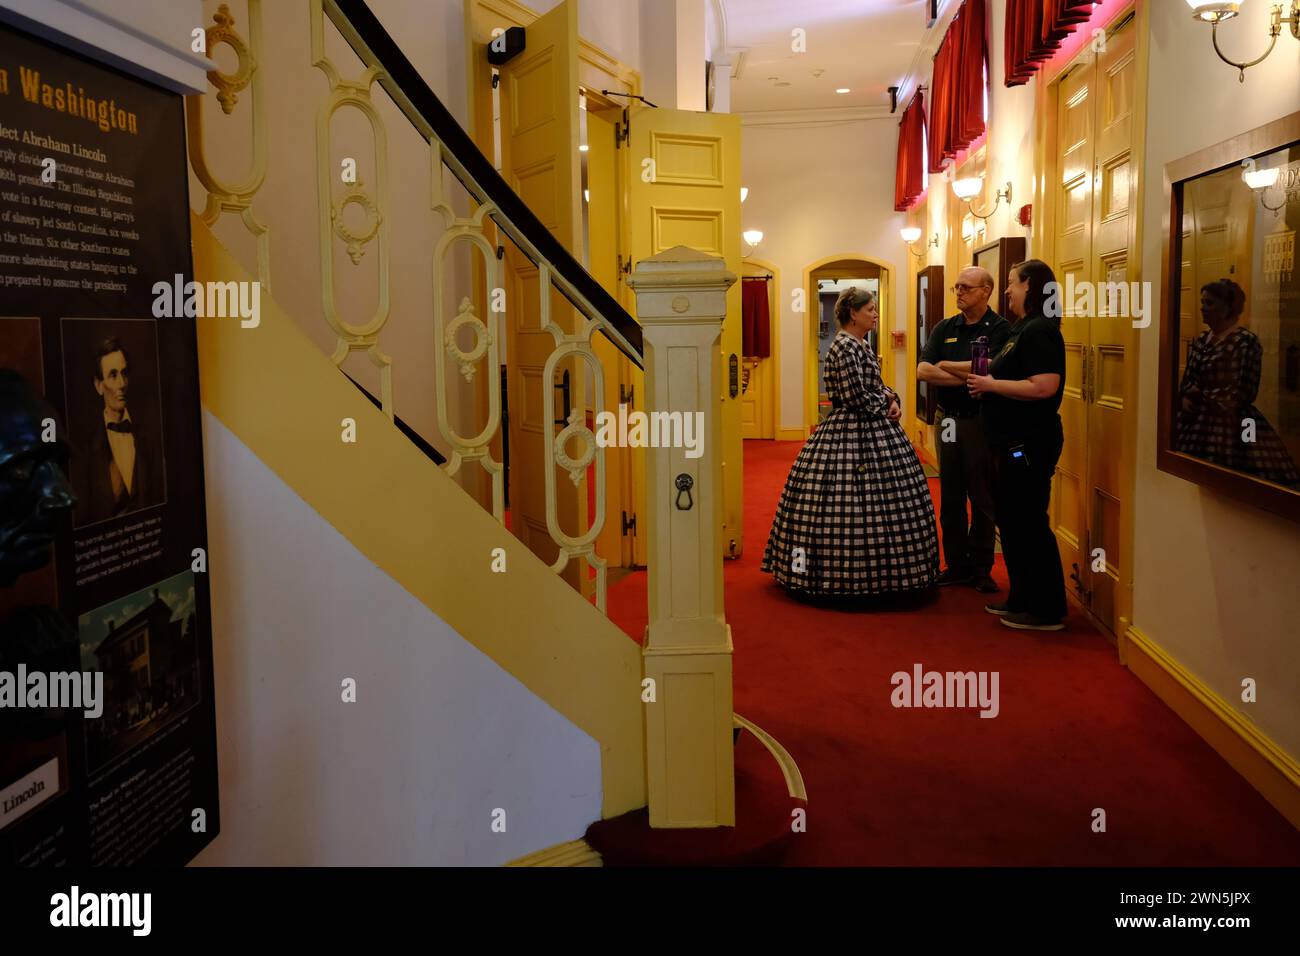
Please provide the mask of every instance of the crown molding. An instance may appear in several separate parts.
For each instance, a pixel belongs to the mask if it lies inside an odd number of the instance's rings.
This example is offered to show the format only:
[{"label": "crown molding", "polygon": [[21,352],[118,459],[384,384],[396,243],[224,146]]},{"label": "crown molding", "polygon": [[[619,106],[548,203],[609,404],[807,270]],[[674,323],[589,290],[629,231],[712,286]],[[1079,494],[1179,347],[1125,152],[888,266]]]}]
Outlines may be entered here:
[{"label": "crown molding", "polygon": [[887,106],[867,107],[840,107],[813,109],[770,110],[736,112],[742,118],[742,126],[768,126],[801,127],[829,125],[890,118],[891,114]]},{"label": "crown molding", "polygon": [[729,57],[731,53],[728,43],[727,19],[725,7],[725,0],[711,0],[711,5],[713,9],[716,28],[716,36],[712,38],[714,42],[714,60],[717,61],[719,52]]}]

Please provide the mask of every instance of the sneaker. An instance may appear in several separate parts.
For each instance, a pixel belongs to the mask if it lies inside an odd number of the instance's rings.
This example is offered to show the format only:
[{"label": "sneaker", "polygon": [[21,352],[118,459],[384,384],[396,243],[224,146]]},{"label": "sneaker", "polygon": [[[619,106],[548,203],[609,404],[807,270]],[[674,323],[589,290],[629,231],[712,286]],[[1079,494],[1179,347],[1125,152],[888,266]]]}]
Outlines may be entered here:
[{"label": "sneaker", "polygon": [[1039,617],[1027,612],[1014,612],[1000,617],[1000,623],[1008,627],[1022,630],[1057,631],[1064,629],[1064,623],[1057,619]]},{"label": "sneaker", "polygon": [[939,586],[962,585],[971,583],[972,577],[969,572],[954,571],[950,568],[941,573],[936,579],[935,584]]},{"label": "sneaker", "polygon": [[1017,613],[1005,603],[990,604],[985,605],[984,610],[988,613],[999,617],[1003,617],[1015,613]]},{"label": "sneaker", "polygon": [[996,593],[1001,589],[988,573],[979,573],[974,576],[972,582],[974,588],[977,592],[989,594],[990,593]]}]

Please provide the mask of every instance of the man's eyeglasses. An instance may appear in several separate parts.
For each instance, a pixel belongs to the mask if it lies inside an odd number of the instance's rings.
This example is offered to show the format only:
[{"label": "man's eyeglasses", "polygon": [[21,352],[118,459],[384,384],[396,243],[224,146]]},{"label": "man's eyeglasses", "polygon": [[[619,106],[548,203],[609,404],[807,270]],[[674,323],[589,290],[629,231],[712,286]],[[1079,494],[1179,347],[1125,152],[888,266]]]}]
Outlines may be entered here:
[{"label": "man's eyeglasses", "polygon": [[956,294],[960,294],[980,289],[989,288],[984,286],[977,286],[962,284],[958,283],[951,287],[951,291]]}]

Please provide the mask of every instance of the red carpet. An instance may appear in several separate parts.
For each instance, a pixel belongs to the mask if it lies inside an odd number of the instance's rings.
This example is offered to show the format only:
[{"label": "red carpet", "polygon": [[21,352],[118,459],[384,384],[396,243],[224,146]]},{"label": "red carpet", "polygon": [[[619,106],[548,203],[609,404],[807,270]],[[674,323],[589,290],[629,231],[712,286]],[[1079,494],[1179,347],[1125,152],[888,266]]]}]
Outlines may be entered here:
[{"label": "red carpet", "polygon": [[[803,773],[808,793],[808,830],[790,839],[784,862],[794,865],[1069,865],[1093,866],[1300,865],[1300,834],[1117,660],[1115,648],[1076,611],[1063,632],[1041,634],[1008,630],[981,609],[989,598],[968,588],[943,589],[934,603],[920,608],[829,609],[797,601],[758,569],[774,509],[799,442],[745,442],[745,552],[739,560],[725,562],[726,610],[735,642],[735,709],[781,741]],[[998,671],[1001,713],[982,720],[976,710],[891,707],[891,675],[917,664],[938,671]],[[645,573],[638,571],[609,589],[610,617],[639,641],[646,621]],[[1106,813],[1106,833],[1092,832],[1095,807]],[[1005,573],[999,563],[993,575],[1005,589]]]},{"label": "red carpet", "polygon": [[780,768],[761,742],[747,731],[741,735],[735,747],[736,826],[707,829],[649,829],[647,809],[591,824],[584,839],[601,854],[604,866],[773,866],[783,862],[794,842],[801,837],[792,828],[792,808],[807,805],[790,797]]}]

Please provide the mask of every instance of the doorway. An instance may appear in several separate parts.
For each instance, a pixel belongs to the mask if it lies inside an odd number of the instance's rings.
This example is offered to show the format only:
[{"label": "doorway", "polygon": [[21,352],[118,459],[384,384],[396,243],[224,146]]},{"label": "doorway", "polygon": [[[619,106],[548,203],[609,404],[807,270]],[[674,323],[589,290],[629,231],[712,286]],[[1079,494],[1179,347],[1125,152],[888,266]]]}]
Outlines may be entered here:
[{"label": "doorway", "polygon": [[[746,256],[742,263],[742,312],[745,323],[742,333],[741,396],[741,413],[742,435],[744,439],[775,439],[780,415],[780,342],[779,337],[780,271],[773,263]],[[756,299],[766,304],[766,321],[758,308]],[[767,332],[765,342],[758,326],[763,321]]]},{"label": "doorway", "polygon": [[887,265],[864,256],[837,256],[817,261],[805,269],[806,309],[805,346],[805,393],[804,412],[805,434],[809,435],[831,409],[830,402],[824,390],[823,367],[825,355],[838,329],[833,313],[834,303],[840,292],[852,286],[869,290],[876,295],[880,318],[876,329],[868,336],[867,342],[880,362],[882,381],[894,389],[890,342],[887,333],[893,325],[893,269]]}]

